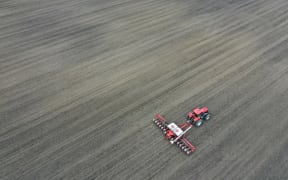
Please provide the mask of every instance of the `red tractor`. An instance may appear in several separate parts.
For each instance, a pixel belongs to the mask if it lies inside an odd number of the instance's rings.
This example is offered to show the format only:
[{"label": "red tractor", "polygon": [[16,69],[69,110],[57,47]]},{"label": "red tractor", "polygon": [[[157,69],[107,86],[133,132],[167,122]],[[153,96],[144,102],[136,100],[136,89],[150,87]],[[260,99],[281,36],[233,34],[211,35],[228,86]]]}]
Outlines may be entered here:
[{"label": "red tractor", "polygon": [[210,115],[207,107],[203,107],[201,108],[197,107],[195,108],[191,111],[188,113],[187,118],[187,122],[188,122],[192,124],[197,127],[199,127],[203,124],[203,120],[206,121],[210,120]]},{"label": "red tractor", "polygon": [[207,107],[197,108],[199,107],[192,109],[192,111],[188,113],[186,122],[178,125],[172,122],[173,123],[167,123],[164,117],[159,114],[156,114],[154,119],[153,120],[154,123],[161,129],[164,134],[166,139],[170,141],[171,144],[175,144],[179,147],[188,155],[189,155],[195,151],[197,149],[185,138],[185,134],[193,127],[194,124],[196,127],[200,127],[203,123],[203,120],[207,121],[210,119],[210,115]]},{"label": "red tractor", "polygon": [[164,117],[159,114],[156,114],[154,119],[153,120],[154,123],[161,129],[164,134],[166,139],[170,141],[171,144],[175,144],[174,143],[180,148],[188,155],[189,155],[195,151],[197,149],[184,137],[186,133],[189,130],[194,126],[188,122],[178,125],[172,122],[173,123],[167,123]]}]

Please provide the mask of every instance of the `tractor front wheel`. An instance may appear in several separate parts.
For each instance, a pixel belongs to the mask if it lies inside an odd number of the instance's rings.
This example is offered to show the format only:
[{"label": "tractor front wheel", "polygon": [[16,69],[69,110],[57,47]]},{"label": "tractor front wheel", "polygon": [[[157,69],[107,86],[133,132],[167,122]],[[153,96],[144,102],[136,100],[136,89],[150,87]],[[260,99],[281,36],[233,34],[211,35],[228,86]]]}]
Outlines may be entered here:
[{"label": "tractor front wheel", "polygon": [[203,116],[203,119],[206,121],[210,120],[210,114],[209,113],[205,113]]},{"label": "tractor front wheel", "polygon": [[195,122],[195,126],[198,127],[202,126],[203,122],[202,120],[197,120],[199,121]]}]

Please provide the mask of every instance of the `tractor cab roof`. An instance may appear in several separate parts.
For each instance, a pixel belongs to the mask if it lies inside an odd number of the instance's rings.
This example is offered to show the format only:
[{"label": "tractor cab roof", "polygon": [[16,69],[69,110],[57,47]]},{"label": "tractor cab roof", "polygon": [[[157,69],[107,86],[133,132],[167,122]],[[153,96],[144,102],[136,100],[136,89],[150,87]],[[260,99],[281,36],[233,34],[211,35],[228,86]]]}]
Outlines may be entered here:
[{"label": "tractor cab roof", "polygon": [[199,108],[195,108],[193,111],[194,113],[198,115],[202,113],[201,109]]}]

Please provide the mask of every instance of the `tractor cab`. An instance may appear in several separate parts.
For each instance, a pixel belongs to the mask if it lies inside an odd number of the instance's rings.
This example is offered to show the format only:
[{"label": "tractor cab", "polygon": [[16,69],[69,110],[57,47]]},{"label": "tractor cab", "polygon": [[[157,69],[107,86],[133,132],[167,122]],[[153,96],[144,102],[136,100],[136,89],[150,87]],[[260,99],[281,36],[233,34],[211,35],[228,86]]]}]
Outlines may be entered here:
[{"label": "tractor cab", "polygon": [[201,109],[200,112],[198,110],[194,110],[188,113],[188,120],[192,120],[194,122],[198,121],[199,120],[200,120]]},{"label": "tractor cab", "polygon": [[197,116],[199,116],[202,112],[203,111],[199,108],[195,108],[193,111],[193,113]]}]

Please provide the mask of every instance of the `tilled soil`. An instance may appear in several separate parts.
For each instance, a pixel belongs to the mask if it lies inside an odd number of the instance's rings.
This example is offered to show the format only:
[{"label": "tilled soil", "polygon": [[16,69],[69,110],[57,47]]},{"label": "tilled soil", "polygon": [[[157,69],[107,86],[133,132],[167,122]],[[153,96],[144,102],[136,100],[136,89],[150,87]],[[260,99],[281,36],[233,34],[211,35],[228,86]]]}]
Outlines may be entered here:
[{"label": "tilled soil", "polygon": [[[0,180],[25,179],[29,180],[60,179],[119,179],[123,180],[134,179],[214,179],[253,179],[266,180],[288,179],[288,129],[288,2],[284,0],[155,0],[52,0],[48,1],[30,0],[0,0]],[[196,152],[190,156],[185,155],[181,150],[167,142],[152,121],[154,114],[161,113],[171,122],[181,123],[185,121],[186,113],[195,106],[208,106],[213,118],[199,128],[193,128],[186,137],[197,147]]]}]

